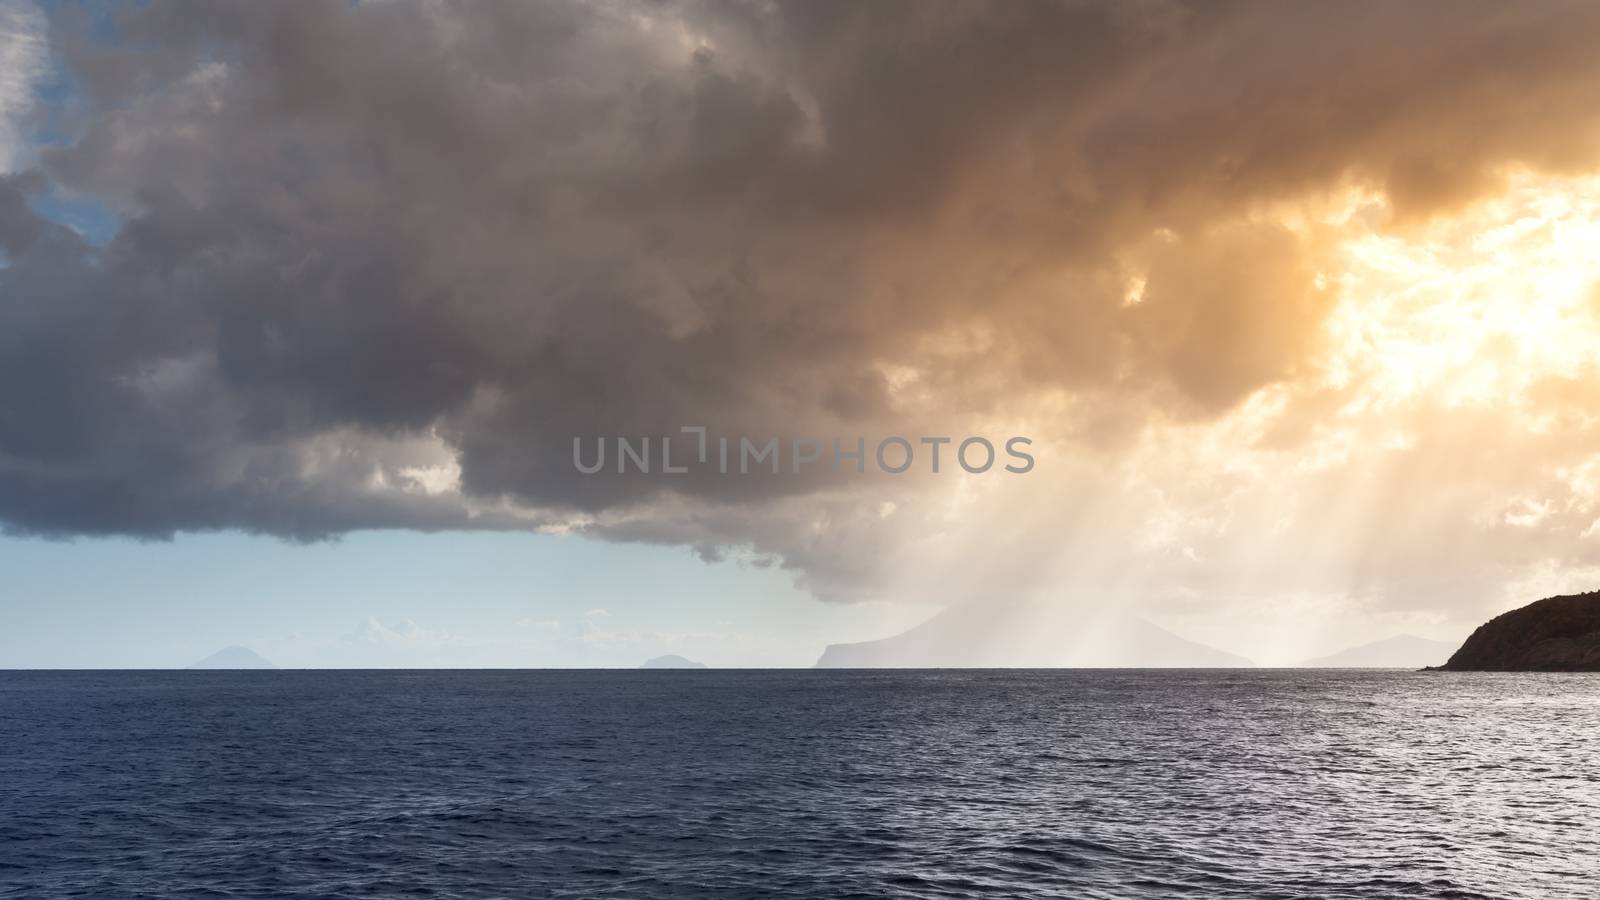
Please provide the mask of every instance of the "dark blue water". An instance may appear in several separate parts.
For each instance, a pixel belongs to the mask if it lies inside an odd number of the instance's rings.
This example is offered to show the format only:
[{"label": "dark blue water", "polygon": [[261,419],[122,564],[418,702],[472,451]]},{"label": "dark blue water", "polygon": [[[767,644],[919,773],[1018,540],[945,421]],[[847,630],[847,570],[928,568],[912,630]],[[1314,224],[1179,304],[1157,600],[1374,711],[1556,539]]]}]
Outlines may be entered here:
[{"label": "dark blue water", "polygon": [[1179,897],[1586,897],[1600,894],[1600,678],[1587,676],[1302,672],[740,672],[512,672],[0,673],[0,896],[15,897]]}]

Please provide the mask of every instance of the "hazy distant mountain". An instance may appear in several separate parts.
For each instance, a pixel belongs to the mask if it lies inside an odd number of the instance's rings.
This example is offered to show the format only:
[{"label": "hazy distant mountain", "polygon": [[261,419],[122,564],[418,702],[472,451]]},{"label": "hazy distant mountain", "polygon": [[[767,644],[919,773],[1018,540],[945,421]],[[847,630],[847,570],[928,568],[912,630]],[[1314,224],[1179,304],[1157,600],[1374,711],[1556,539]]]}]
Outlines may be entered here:
[{"label": "hazy distant mountain", "polygon": [[638,668],[645,669],[703,669],[708,668],[702,663],[694,661],[679,655],[671,654],[649,659]]},{"label": "hazy distant mountain", "polygon": [[1331,655],[1305,661],[1301,665],[1305,667],[1338,668],[1419,668],[1442,665],[1457,648],[1457,644],[1426,639],[1406,634],[1346,649]]},{"label": "hazy distant mountain", "polygon": [[275,665],[250,649],[242,646],[229,646],[189,666],[190,669],[276,669]]},{"label": "hazy distant mountain", "polygon": [[1175,668],[1251,667],[1251,661],[1177,636],[1141,618],[1126,613],[1089,611],[1028,603],[975,603],[947,609],[904,633],[880,640],[828,646],[815,666],[824,668],[925,667],[1012,667]]}]

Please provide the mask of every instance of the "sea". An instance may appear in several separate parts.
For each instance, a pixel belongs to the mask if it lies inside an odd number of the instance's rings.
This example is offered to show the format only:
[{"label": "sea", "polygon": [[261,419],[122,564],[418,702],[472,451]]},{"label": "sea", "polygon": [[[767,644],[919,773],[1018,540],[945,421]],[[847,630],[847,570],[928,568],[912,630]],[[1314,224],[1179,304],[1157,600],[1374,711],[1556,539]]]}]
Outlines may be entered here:
[{"label": "sea", "polygon": [[1325,670],[613,670],[607,671],[188,671],[0,672],[0,898],[973,898],[1600,898],[1600,676]]}]

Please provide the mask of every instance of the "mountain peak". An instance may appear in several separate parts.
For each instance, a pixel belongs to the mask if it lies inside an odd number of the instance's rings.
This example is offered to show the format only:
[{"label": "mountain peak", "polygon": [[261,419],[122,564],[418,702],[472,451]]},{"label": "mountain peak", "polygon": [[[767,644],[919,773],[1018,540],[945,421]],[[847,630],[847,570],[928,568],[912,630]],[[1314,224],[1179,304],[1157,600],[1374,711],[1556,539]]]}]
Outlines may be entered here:
[{"label": "mountain peak", "polygon": [[1408,634],[1401,634],[1389,638],[1348,648],[1336,653],[1302,662],[1301,667],[1320,668],[1402,668],[1415,669],[1438,665],[1448,658],[1457,645],[1423,638]]},{"label": "mountain peak", "polygon": [[1033,667],[1038,668],[1224,668],[1253,667],[1252,661],[1182,638],[1131,613],[1054,606],[1049,604],[1010,601],[993,603],[971,603],[945,609],[925,622],[901,634],[876,641],[829,645],[815,665],[820,668],[930,667],[975,668]]},{"label": "mountain peak", "polygon": [[247,647],[241,646],[229,646],[210,655],[188,667],[190,669],[245,669],[260,670],[277,668],[274,664]]},{"label": "mountain peak", "polygon": [[650,659],[644,662],[639,668],[644,669],[706,669],[707,665],[676,654],[669,654]]}]

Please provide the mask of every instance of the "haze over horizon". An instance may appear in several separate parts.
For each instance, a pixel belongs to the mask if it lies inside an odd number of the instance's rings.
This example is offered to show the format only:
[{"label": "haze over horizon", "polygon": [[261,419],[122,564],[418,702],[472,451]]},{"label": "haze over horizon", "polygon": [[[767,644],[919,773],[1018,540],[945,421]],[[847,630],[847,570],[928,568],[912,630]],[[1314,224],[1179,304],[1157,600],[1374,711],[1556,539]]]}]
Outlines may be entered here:
[{"label": "haze over horizon", "polygon": [[[673,653],[714,665],[810,665],[826,645],[889,638],[956,604],[1038,602],[1071,614],[1125,609],[1187,639],[1272,666],[1406,634],[1457,642],[1488,616],[1542,597],[1600,587],[1600,53],[1600,6],[1585,2],[1310,5],[1270,3],[675,3],[161,2],[111,9],[0,1],[0,544],[0,666],[179,665],[243,644],[281,665],[619,665]],[[677,435],[684,425],[751,437],[1030,436],[1033,471],[888,475],[820,465],[798,474],[577,475],[572,439]]]}]

